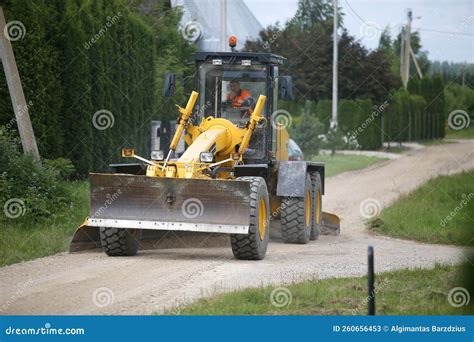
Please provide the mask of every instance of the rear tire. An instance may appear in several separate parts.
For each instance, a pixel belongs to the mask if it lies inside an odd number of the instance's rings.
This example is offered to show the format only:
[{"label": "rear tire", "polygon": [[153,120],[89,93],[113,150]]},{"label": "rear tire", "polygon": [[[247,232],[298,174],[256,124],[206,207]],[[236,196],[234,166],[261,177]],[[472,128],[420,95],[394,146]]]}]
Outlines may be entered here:
[{"label": "rear tire", "polygon": [[243,260],[261,260],[265,257],[269,240],[270,224],[270,214],[269,197],[267,187],[265,181],[262,177],[238,177],[237,180],[242,181],[246,181],[250,183],[250,221],[249,232],[247,235],[239,234],[230,234],[232,250],[235,258]]},{"label": "rear tire", "polygon": [[109,256],[132,256],[137,254],[142,233],[142,229],[120,229],[116,228],[100,227],[100,236],[101,244],[105,252]]},{"label": "rear tire", "polygon": [[284,243],[303,244],[308,243],[311,235],[312,219],[312,202],[311,180],[309,174],[307,174],[305,182],[304,195],[303,197],[283,197],[281,207],[281,217],[280,219],[282,236]]},{"label": "rear tire", "polygon": [[321,178],[319,172],[312,172],[311,175],[312,201],[313,199],[312,206],[312,226],[311,231],[310,240],[317,240],[319,236],[321,231],[322,213],[322,193]]}]

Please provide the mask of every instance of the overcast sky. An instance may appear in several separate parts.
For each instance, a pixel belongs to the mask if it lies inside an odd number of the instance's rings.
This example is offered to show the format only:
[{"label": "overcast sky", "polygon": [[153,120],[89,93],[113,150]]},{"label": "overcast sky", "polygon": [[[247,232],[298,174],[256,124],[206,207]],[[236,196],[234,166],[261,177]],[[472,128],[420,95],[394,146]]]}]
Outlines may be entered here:
[{"label": "overcast sky", "polygon": [[[429,1],[419,0],[339,0],[339,5],[342,9],[344,14],[344,25],[352,35],[361,40],[366,47],[372,49],[377,47],[379,34],[387,25],[391,27],[392,36],[399,33],[402,25],[406,23],[406,8],[412,8],[414,18],[421,17],[413,21],[413,29],[425,29],[458,33],[459,34],[449,34],[420,30],[422,49],[428,51],[430,59],[435,60],[474,63],[474,0],[433,0]],[[279,21],[283,23],[295,15],[298,0],[243,0],[264,27]]]}]

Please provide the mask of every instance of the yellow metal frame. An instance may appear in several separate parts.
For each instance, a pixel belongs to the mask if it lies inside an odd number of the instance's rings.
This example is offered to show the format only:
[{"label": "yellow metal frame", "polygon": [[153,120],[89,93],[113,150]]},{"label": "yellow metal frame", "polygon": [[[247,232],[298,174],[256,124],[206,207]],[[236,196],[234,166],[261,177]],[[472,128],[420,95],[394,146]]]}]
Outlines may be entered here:
[{"label": "yellow metal frame", "polygon": [[[218,165],[224,167],[232,167],[242,162],[243,155],[248,147],[253,133],[258,123],[265,119],[261,114],[267,97],[261,94],[245,128],[239,128],[228,120],[221,118],[208,117],[203,119],[198,126],[194,126],[189,120],[198,97],[200,93],[193,91],[184,109],[177,105],[180,115],[177,122],[176,131],[170,144],[170,152],[175,150],[185,130],[185,142],[189,145],[187,149],[178,160],[151,161],[147,168],[146,175],[150,177],[185,178],[210,178],[209,174],[204,171]],[[216,159],[214,163],[204,163],[200,161],[200,153],[213,150]],[[219,173],[219,178],[230,178],[230,172]],[[133,153],[123,154],[124,157],[135,157],[133,150],[129,149]]]}]

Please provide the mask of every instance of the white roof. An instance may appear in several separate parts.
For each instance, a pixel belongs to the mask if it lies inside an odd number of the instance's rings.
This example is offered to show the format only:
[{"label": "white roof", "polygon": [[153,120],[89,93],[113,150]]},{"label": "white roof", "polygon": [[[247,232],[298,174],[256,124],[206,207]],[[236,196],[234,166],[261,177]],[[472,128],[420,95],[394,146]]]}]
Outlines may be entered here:
[{"label": "white roof", "polygon": [[[220,16],[221,0],[171,0],[172,7],[182,7],[183,15],[181,21],[181,31],[184,37],[189,40],[196,43],[199,51],[221,51],[220,36],[221,32]],[[258,38],[260,31],[264,29],[253,14],[242,0],[227,0],[227,39],[232,35],[237,36],[238,42],[237,49],[242,49],[247,40]],[[226,42],[226,51],[231,51]]]}]

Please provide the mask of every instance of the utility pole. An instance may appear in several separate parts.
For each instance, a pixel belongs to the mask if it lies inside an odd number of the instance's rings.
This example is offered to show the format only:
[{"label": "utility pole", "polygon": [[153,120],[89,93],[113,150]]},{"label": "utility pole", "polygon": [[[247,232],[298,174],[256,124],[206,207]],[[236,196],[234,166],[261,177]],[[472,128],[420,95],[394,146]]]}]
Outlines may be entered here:
[{"label": "utility pole", "polygon": [[36,161],[40,161],[40,157],[32,126],[24,94],[13,51],[10,40],[5,32],[6,23],[1,5],[0,8],[0,54],[6,78],[19,133],[21,140],[24,153],[30,153]]},{"label": "utility pole", "polygon": [[405,32],[405,28],[403,25],[401,31],[400,50],[400,74],[401,78],[403,78],[404,62],[404,58]]},{"label": "utility pole", "polygon": [[411,31],[412,13],[411,9],[407,9],[407,24],[404,31],[404,37],[402,36],[403,51],[402,70],[402,74],[401,76],[404,87],[407,88],[408,81],[409,79],[410,59],[411,41],[410,43],[411,35]]},{"label": "utility pole", "polygon": [[414,64],[418,74],[421,80],[422,77],[423,79],[423,75],[420,67],[416,58],[416,56],[411,47],[410,48],[410,54],[412,58]]},{"label": "utility pole", "polygon": [[337,123],[338,95],[338,39],[337,35],[338,23],[338,12],[337,14],[338,0],[333,0],[333,61],[333,73],[332,96],[332,117],[330,127],[333,128],[337,127]]},{"label": "utility pole", "polygon": [[221,35],[220,39],[221,51],[224,52],[226,51],[228,47],[227,40],[227,0],[221,0],[220,3],[220,13]]}]

